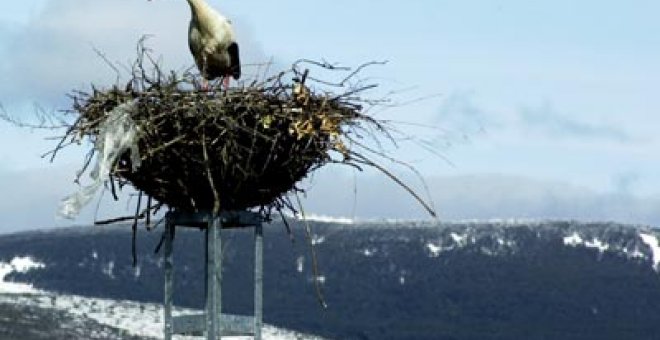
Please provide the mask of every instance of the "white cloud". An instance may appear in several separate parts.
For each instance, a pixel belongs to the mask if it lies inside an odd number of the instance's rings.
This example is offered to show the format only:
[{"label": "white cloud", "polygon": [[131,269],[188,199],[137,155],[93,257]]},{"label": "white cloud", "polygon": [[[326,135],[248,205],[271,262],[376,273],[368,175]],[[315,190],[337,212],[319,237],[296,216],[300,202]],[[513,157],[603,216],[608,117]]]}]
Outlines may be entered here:
[{"label": "white cloud", "polygon": [[627,142],[632,139],[625,130],[618,126],[609,125],[598,122],[583,121],[575,117],[572,117],[558,112],[550,103],[547,102],[537,107],[526,107],[520,110],[521,123],[528,128],[532,128],[539,132],[543,133],[555,138],[558,137],[563,138],[594,139],[621,142]]},{"label": "white cloud", "polygon": [[[156,56],[162,55],[166,68],[180,69],[194,64],[188,50],[187,35],[189,16],[188,5],[182,1],[171,1],[154,2],[130,0],[102,0],[90,1],[68,0],[51,0],[44,6],[43,10],[24,26],[14,32],[2,32],[5,50],[0,55],[3,60],[1,69],[3,81],[0,85],[0,102],[35,101],[47,105],[61,104],[66,94],[73,89],[88,89],[90,83],[107,86],[114,83],[117,74],[95,53],[94,47],[103,52],[110,61],[127,64],[135,58],[136,43],[142,35],[154,35],[149,44]],[[242,56],[245,63],[267,60],[263,51],[251,36],[248,24],[239,18],[233,18],[239,32]]]},{"label": "white cloud", "polygon": [[475,102],[475,95],[473,91],[454,91],[445,97],[439,110],[437,119],[440,124],[446,125],[463,130],[481,130],[486,126],[490,127],[500,125],[497,118],[487,112]]}]

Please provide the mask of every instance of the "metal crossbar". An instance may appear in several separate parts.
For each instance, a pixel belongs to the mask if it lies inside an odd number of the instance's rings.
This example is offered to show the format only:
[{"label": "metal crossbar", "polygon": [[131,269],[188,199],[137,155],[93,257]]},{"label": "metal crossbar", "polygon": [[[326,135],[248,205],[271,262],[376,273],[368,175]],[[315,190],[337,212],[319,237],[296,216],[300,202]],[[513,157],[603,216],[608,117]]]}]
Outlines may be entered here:
[{"label": "metal crossbar", "polygon": [[[171,340],[174,334],[195,334],[206,333],[207,340],[217,340],[220,336],[239,335],[253,335],[255,339],[261,340],[262,336],[263,316],[263,229],[261,216],[256,213],[242,211],[238,212],[223,212],[215,216],[209,213],[193,213],[169,212],[166,217],[166,226],[164,244],[164,265],[165,275],[164,298],[164,340]],[[172,316],[174,271],[173,260],[173,237],[176,226],[189,226],[206,228],[206,303],[205,312],[201,314]],[[242,227],[251,226],[255,228],[254,316],[243,316],[222,314],[222,236],[222,228]]]}]

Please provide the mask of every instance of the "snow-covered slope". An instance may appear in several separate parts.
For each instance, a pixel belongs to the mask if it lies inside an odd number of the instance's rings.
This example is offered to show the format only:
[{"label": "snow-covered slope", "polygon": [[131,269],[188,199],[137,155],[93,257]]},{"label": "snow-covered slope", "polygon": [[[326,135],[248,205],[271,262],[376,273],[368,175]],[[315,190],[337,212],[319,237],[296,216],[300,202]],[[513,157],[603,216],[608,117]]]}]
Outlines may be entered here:
[{"label": "snow-covered slope", "polygon": [[[319,276],[315,276],[303,223],[292,220],[294,243],[281,223],[267,226],[265,239],[264,320],[271,325],[266,331],[270,338],[293,338],[310,334],[343,339],[548,339],[657,339],[660,329],[660,299],[660,251],[658,231],[647,226],[632,226],[613,223],[582,223],[571,221],[472,221],[449,223],[422,221],[383,221],[332,223],[319,219],[311,222],[313,234],[311,239],[318,256]],[[162,259],[153,251],[161,236],[159,231],[138,233],[138,267],[131,266],[129,227],[81,228],[0,236],[0,275],[15,294],[3,295],[0,306],[33,306],[41,317],[66,312],[63,322],[83,324],[103,332],[109,338],[159,336],[161,327]],[[225,233],[224,301],[230,313],[250,314],[252,306],[252,231],[238,230]],[[179,230],[175,240],[175,303],[187,310],[201,307],[203,303],[203,233],[195,230]],[[319,284],[329,309],[320,308],[314,283]]]},{"label": "snow-covered slope", "polygon": [[[17,306],[16,311],[28,309],[33,312],[25,312],[24,318],[28,319],[39,317],[34,312],[36,308],[42,313],[56,315],[64,313],[65,317],[57,318],[59,329],[70,329],[69,334],[73,333],[82,336],[97,339],[117,339],[136,338],[155,339],[162,338],[163,330],[163,311],[162,304],[144,303],[125,300],[104,299],[54,293],[36,289],[31,284],[5,281],[6,275],[16,272],[24,274],[32,270],[45,269],[45,265],[28,256],[16,256],[8,263],[0,262],[0,306]],[[265,324],[262,335],[265,340],[312,339],[323,339],[310,335],[281,329]],[[200,310],[176,308],[173,315],[191,314],[201,312]],[[0,318],[0,324],[4,324],[0,329],[0,337],[12,331],[9,324]],[[27,336],[37,336],[41,332],[45,333],[43,339],[50,339],[54,338],[46,329]],[[176,336],[175,339],[202,339],[202,336]],[[236,340],[251,339],[251,337],[232,336],[224,338]],[[34,327],[44,327],[43,323],[36,321]],[[16,327],[24,327],[27,325],[16,325]],[[98,324],[102,327],[93,327]]]}]

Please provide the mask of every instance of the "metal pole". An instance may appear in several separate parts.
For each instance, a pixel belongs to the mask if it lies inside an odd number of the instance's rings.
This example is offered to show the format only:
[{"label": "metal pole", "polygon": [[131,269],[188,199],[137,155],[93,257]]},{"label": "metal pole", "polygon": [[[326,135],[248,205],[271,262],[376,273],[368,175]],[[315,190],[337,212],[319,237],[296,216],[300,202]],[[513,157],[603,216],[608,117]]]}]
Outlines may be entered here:
[{"label": "metal pole", "polygon": [[221,337],[224,332],[224,328],[222,322],[222,268],[223,259],[222,246],[222,222],[219,217],[215,217],[214,220],[213,236],[215,244],[215,249],[214,253],[215,257],[213,260],[215,278],[213,287],[215,291],[214,295],[215,299],[214,303],[215,307],[215,312],[213,316],[215,321],[218,337]]},{"label": "metal pole", "polygon": [[164,249],[164,266],[165,274],[164,297],[165,306],[164,307],[164,340],[171,340],[173,332],[172,311],[173,285],[173,278],[172,235],[175,227],[171,218],[172,217],[167,217],[165,228]]},{"label": "metal pole", "polygon": [[220,247],[218,228],[222,227],[219,224],[219,218],[212,215],[208,222],[206,233],[207,242],[206,247],[206,275],[207,279],[206,290],[206,318],[207,340],[215,340],[220,336],[219,317],[221,310],[220,304],[221,298],[219,295],[220,291],[218,288],[220,276],[218,268],[219,264],[219,257],[217,252]]},{"label": "metal pole", "polygon": [[254,340],[262,340],[263,307],[263,228],[261,223],[255,225],[255,282],[254,305]]}]

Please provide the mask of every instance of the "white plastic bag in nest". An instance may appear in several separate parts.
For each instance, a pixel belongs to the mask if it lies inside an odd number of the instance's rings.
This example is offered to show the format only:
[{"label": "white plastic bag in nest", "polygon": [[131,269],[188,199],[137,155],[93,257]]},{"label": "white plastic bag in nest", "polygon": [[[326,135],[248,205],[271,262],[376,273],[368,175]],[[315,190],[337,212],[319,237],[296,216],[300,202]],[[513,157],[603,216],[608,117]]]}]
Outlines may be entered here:
[{"label": "white plastic bag in nest", "polygon": [[129,150],[132,165],[134,171],[140,166],[140,158],[138,146],[138,128],[131,118],[131,113],[137,105],[137,101],[133,100],[119,105],[110,112],[106,118],[99,126],[99,133],[96,140],[95,147],[97,156],[95,168],[91,171],[90,176],[93,180],[92,184],[85,186],[77,192],[64,198],[61,203],[58,214],[62,217],[72,219],[76,217],[84,206],[89,203],[103,183],[108,180],[112,168],[122,154]]}]

